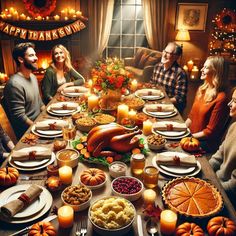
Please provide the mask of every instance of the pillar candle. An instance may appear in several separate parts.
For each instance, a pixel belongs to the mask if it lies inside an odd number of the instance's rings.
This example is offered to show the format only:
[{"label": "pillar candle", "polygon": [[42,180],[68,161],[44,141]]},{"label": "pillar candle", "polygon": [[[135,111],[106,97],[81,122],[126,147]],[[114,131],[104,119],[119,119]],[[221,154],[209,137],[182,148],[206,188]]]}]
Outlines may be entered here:
[{"label": "pillar candle", "polygon": [[188,71],[188,66],[186,65],[184,65],[183,68],[187,73]]},{"label": "pillar candle", "polygon": [[128,116],[130,120],[135,121],[137,112],[132,109],[133,110],[129,111]]},{"label": "pillar candle", "polygon": [[90,79],[88,82],[88,86],[90,89],[93,85],[93,81]]},{"label": "pillar candle", "polygon": [[190,77],[192,79],[198,79],[199,75],[199,68],[198,70],[197,66],[193,66],[193,68],[191,72]]},{"label": "pillar candle", "polygon": [[190,72],[193,68],[193,64],[195,63],[191,60],[187,62],[188,69]]},{"label": "pillar candle", "polygon": [[138,86],[137,80],[133,80],[131,83],[131,87],[130,87],[132,91],[136,91],[137,90],[137,86]]},{"label": "pillar candle", "polygon": [[127,106],[128,105],[122,104],[118,106],[117,111],[117,122],[120,123],[121,123],[121,122],[123,118],[127,118],[128,117],[129,107]]},{"label": "pillar candle", "polygon": [[63,9],[61,12],[61,18],[63,18],[67,17],[68,13],[67,9]]},{"label": "pillar candle", "polygon": [[151,189],[146,189],[143,193],[143,200],[146,205],[150,204],[154,204],[156,199],[157,195],[155,191]]},{"label": "pillar candle", "polygon": [[152,125],[153,125],[151,121],[149,120],[145,120],[147,121],[143,121],[143,134],[146,136],[152,133]]},{"label": "pillar candle", "polygon": [[160,229],[162,234],[166,235],[170,235],[174,233],[175,231],[177,219],[177,214],[174,212],[170,210],[163,210],[160,215]]},{"label": "pillar candle", "polygon": [[59,15],[55,15],[54,18],[54,20],[58,21],[59,19],[60,21],[60,16]]},{"label": "pillar candle", "polygon": [[98,97],[96,95],[92,94],[92,95],[88,97],[88,109],[90,110],[94,110],[92,109],[98,106]]},{"label": "pillar candle", "polygon": [[68,166],[64,166],[60,168],[59,169],[59,174],[60,180],[61,180],[63,184],[71,184],[72,182],[72,168]]},{"label": "pillar candle", "polygon": [[63,228],[68,228],[73,226],[74,216],[74,211],[72,207],[70,206],[63,206],[58,209],[58,218],[59,226]]}]

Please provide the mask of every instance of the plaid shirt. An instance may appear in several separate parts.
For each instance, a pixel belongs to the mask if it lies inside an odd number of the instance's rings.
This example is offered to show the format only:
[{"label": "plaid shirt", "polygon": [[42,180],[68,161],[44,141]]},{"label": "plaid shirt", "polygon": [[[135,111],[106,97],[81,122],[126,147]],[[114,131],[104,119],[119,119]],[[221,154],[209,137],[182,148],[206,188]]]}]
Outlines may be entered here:
[{"label": "plaid shirt", "polygon": [[155,66],[151,80],[152,83],[157,84],[163,87],[170,98],[175,97],[175,98],[177,102],[177,106],[179,106],[183,108],[186,104],[187,86],[188,85],[187,76],[184,70],[179,66],[177,62],[174,63],[171,67],[166,70],[164,68],[164,64],[160,62]]}]

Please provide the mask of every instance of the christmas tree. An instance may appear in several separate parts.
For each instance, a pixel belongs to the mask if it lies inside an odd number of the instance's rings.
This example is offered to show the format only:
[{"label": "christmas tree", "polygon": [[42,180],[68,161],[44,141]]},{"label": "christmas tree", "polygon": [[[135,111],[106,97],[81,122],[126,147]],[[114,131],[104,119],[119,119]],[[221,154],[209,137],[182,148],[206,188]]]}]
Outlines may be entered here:
[{"label": "christmas tree", "polygon": [[236,14],[235,10],[228,9],[224,8],[220,13],[215,16],[215,17],[212,21],[213,25],[213,29],[212,38],[209,44],[209,51],[210,55],[220,55],[229,60],[232,62],[236,62]]}]

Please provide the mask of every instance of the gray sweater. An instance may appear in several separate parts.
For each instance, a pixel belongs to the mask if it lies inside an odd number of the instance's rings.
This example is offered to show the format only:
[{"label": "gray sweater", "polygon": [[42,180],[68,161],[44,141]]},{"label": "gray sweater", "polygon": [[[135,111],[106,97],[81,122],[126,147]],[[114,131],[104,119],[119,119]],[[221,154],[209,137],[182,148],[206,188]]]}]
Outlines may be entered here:
[{"label": "gray sweater", "polygon": [[226,191],[232,200],[236,195],[236,147],[235,149],[236,143],[236,122],[234,122],[230,127],[227,133],[224,141],[217,151],[211,158],[209,162],[219,179],[220,179],[221,183]]},{"label": "gray sweater", "polygon": [[7,83],[4,89],[4,95],[3,104],[4,108],[13,128],[16,135],[19,140],[21,137],[29,127],[27,123],[26,124],[27,117],[34,121],[40,113],[40,109],[43,105],[43,103],[39,93],[38,82],[35,75],[31,74],[29,79],[24,78],[21,74],[18,73],[13,75]]}]

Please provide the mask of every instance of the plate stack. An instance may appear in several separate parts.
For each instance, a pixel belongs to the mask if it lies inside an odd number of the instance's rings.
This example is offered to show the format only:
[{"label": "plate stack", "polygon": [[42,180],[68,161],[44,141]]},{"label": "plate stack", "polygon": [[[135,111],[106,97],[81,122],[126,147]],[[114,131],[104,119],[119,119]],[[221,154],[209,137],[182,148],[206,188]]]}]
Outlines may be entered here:
[{"label": "plate stack", "polygon": [[156,89],[139,89],[141,90],[137,90],[135,93],[136,96],[145,100],[157,100],[161,99],[165,97],[164,93],[160,90]]},{"label": "plate stack", "polygon": [[79,112],[81,108],[80,107],[77,102],[57,102],[59,103],[54,103],[48,106],[47,108],[47,112],[52,115],[57,116],[65,116],[72,115],[72,113],[77,112]]},{"label": "plate stack", "polygon": [[175,116],[177,113],[177,109],[175,108],[173,104],[146,104],[144,108],[143,107],[143,112],[148,115],[153,117],[162,118],[166,118]]},{"label": "plate stack", "polygon": [[62,95],[70,97],[77,97],[81,96],[89,91],[88,88],[86,88],[82,86],[72,86],[70,87],[64,88],[61,93]]}]

